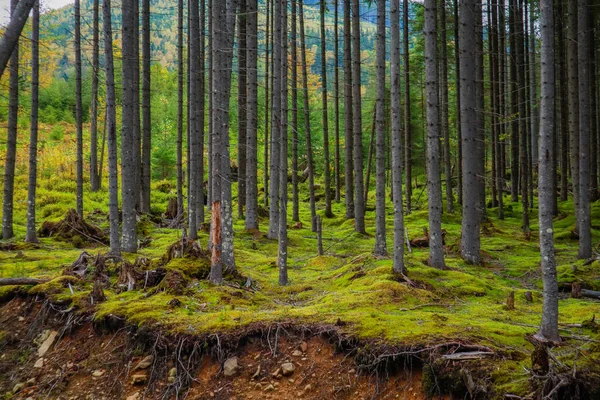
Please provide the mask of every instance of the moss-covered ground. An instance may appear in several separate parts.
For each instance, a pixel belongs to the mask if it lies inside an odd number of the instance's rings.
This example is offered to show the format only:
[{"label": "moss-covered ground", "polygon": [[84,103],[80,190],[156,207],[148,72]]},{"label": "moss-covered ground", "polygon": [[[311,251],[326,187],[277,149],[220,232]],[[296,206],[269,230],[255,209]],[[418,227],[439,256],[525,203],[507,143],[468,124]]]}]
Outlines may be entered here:
[{"label": "moss-covered ground", "polygon": [[[484,225],[482,241],[485,260],[484,266],[467,265],[457,254],[460,232],[460,212],[443,215],[443,227],[447,232],[447,270],[437,270],[426,266],[427,249],[415,249],[405,257],[412,286],[392,275],[390,258],[374,258],[374,211],[366,214],[367,236],[353,233],[353,220],[345,220],[343,203],[333,205],[334,218],[323,218],[325,256],[317,256],[316,235],[310,231],[307,187],[300,187],[300,217],[303,229],[289,229],[289,286],[278,287],[277,242],[245,232],[243,219],[235,219],[235,257],[238,271],[254,281],[253,291],[231,285],[213,286],[206,281],[193,278],[202,267],[196,259],[174,259],[167,265],[167,269],[177,269],[192,278],[184,295],[177,296],[163,292],[150,295],[144,289],[120,293],[106,289],[107,301],[95,306],[96,318],[100,319],[110,314],[125,317],[129,324],[146,325],[175,333],[200,334],[230,331],[256,324],[291,322],[304,325],[341,325],[344,332],[363,340],[402,346],[424,346],[456,339],[488,347],[502,355],[492,378],[497,391],[521,394],[528,390],[528,375],[524,367],[530,367],[529,355],[533,347],[525,336],[534,333],[540,321],[542,301],[536,209],[532,209],[532,236],[527,238],[520,228],[520,205],[505,197],[507,208],[505,221],[497,219],[495,209],[487,209],[489,222]],[[72,279],[71,288],[62,281],[73,278],[60,277],[62,270],[76,259],[82,250],[70,243],[42,237],[40,246],[24,244],[26,195],[25,185],[16,184],[15,238],[11,240],[12,250],[0,252],[0,277],[35,277],[53,279],[48,283],[28,288],[0,287],[0,299],[16,290],[47,294],[54,300],[79,304],[88,300],[91,284]],[[578,353],[580,369],[600,355],[598,346],[599,334],[588,329],[572,327],[600,313],[600,302],[587,299],[571,299],[566,293],[560,301],[560,321],[568,345],[556,351],[567,363]],[[577,243],[572,234],[575,224],[572,202],[559,203],[560,215],[555,222],[559,283],[579,282],[586,288],[600,290],[600,261],[587,265],[576,259]],[[68,170],[62,175],[42,177],[38,192],[38,221],[60,219],[75,202],[75,184]],[[181,231],[159,227],[145,216],[140,223],[140,237],[150,241],[137,255],[159,260],[171,244],[180,239]],[[90,193],[86,186],[85,211],[87,220],[107,230],[107,192]],[[415,210],[404,219],[410,238],[421,236],[427,221],[425,194],[416,198]],[[153,183],[152,210],[156,216],[165,210],[168,199],[174,195],[174,184],[166,181]],[[592,209],[594,244],[600,240],[600,201]],[[388,249],[392,249],[392,207],[388,211]],[[506,296],[515,291],[516,307],[512,310],[506,309]],[[93,254],[107,251],[106,247],[93,245],[84,249]],[[179,308],[168,304],[175,296],[182,302]],[[526,302],[525,291],[533,291],[533,303]],[[209,237],[202,232],[199,241],[204,248]],[[265,229],[268,221],[261,219],[261,229]],[[323,213],[324,204],[318,204],[319,212]],[[125,255],[131,261],[137,256]]]}]

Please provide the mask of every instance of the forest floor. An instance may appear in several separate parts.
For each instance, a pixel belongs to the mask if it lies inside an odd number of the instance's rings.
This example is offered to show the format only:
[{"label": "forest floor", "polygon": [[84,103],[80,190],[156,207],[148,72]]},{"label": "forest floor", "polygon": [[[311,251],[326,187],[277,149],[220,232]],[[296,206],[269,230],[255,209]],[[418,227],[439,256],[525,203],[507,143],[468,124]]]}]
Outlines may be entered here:
[{"label": "forest floor", "polygon": [[[551,349],[551,375],[532,380],[531,339],[540,322],[542,300],[536,209],[532,209],[532,235],[523,235],[520,225],[520,205],[505,197],[506,219],[498,221],[495,208],[487,209],[489,219],[482,228],[483,266],[470,266],[459,257],[460,213],[444,213],[447,270],[427,267],[427,248],[414,248],[406,256],[409,282],[392,274],[391,259],[374,257],[374,211],[367,212],[367,235],[353,233],[353,220],[345,220],[343,204],[333,204],[334,218],[323,218],[325,256],[317,256],[316,235],[311,232],[306,187],[300,188],[301,225],[289,227],[289,286],[278,287],[277,242],[244,230],[243,219],[235,220],[235,256],[238,274],[227,277],[224,285],[214,286],[207,283],[208,261],[203,251],[209,237],[202,231],[197,246],[181,239],[181,230],[166,228],[160,216],[175,191],[174,183],[163,181],[153,183],[152,198],[153,216],[142,216],[139,223],[140,251],[121,260],[104,259],[108,247],[83,235],[41,238],[40,245],[24,244],[26,185],[16,184],[15,240],[0,243],[0,278],[35,277],[46,281],[34,286],[0,286],[0,391],[7,398],[165,398],[188,394],[188,398],[342,398],[393,398],[418,399],[441,394],[486,398],[529,397],[536,385],[563,386],[558,390],[564,399],[578,391],[583,399],[600,397],[600,333],[593,317],[600,312],[600,300],[570,298],[571,283],[578,283],[585,289],[600,290],[600,261],[588,262],[576,260],[577,242],[571,202],[560,203],[555,225],[559,284],[561,289],[560,320],[564,345]],[[74,203],[75,183],[66,167],[52,176],[42,176],[38,192],[38,220],[58,222]],[[85,192],[85,221],[107,231],[107,191]],[[419,237],[427,223],[426,196],[416,191],[414,211],[404,219],[410,239]],[[591,210],[595,246],[600,240],[600,201]],[[103,280],[105,300],[93,300],[93,282]],[[391,252],[392,208],[388,210],[388,247]],[[146,356],[153,356],[149,367],[134,369]],[[515,308],[507,307],[507,295],[515,292]],[[39,349],[47,339],[53,344],[43,356]],[[291,363],[296,370],[282,374],[282,365]],[[91,257],[72,267],[85,250]],[[466,352],[478,352],[476,359],[462,359]],[[262,219],[260,228],[264,231],[268,221]]]}]

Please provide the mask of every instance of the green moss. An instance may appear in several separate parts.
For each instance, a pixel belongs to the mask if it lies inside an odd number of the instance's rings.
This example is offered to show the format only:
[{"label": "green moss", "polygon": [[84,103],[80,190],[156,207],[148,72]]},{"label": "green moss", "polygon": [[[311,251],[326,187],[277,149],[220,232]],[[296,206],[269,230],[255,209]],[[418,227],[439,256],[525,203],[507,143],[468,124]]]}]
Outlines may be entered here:
[{"label": "green moss", "polygon": [[29,294],[35,295],[38,294],[46,295],[47,296],[60,294],[64,292],[69,285],[73,286],[80,282],[78,278],[68,275],[64,275],[53,279],[45,283],[34,286],[29,290]]}]

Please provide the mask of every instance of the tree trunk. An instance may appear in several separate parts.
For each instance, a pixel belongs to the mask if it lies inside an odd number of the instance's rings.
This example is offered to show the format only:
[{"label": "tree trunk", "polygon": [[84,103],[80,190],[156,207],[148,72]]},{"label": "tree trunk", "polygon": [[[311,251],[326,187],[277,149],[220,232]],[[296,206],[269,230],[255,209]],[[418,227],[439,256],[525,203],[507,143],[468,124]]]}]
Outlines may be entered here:
[{"label": "tree trunk", "polygon": [[457,147],[457,173],[458,177],[457,182],[457,201],[459,205],[463,205],[463,201],[462,194],[463,196],[462,157],[462,145],[461,114],[460,116],[461,108],[460,97],[461,97],[460,74],[460,48],[459,25],[459,11],[458,0],[454,0],[454,28],[455,50],[455,71],[456,93],[456,125]]},{"label": "tree trunk", "polygon": [[559,123],[560,131],[559,136],[561,141],[560,144],[560,200],[565,202],[568,198],[568,173],[569,141],[569,115],[568,78],[566,61],[565,42],[565,31],[563,21],[564,16],[566,13],[565,4],[566,0],[559,0],[555,20],[556,24],[558,59],[560,92],[559,90],[560,108],[560,116]]},{"label": "tree trunk", "polygon": [[391,19],[391,44],[390,48],[391,70],[391,111],[392,165],[392,186],[394,210],[394,241],[393,264],[393,272],[400,274],[405,274],[407,273],[404,263],[404,228],[402,194],[402,132],[401,109],[400,70],[400,0],[392,0],[390,9]]},{"label": "tree trunk", "polygon": [[340,105],[339,82],[339,4],[338,0],[334,0],[334,61],[334,90],[335,96],[334,100],[335,106],[335,151],[334,170],[336,191],[335,192],[335,200],[338,204],[341,199],[341,165],[340,142]]},{"label": "tree trunk", "polygon": [[38,130],[38,109],[39,87],[39,24],[40,20],[39,9],[39,4],[37,1],[33,8],[31,39],[31,99],[30,122],[29,168],[28,194],[27,211],[27,228],[25,241],[31,243],[38,243],[35,224],[36,220],[35,208],[36,202],[37,168],[37,152]]},{"label": "tree trunk", "polygon": [[321,47],[320,51],[321,55],[321,82],[322,114],[323,143],[324,161],[324,168],[325,198],[325,216],[329,218],[334,217],[331,209],[330,174],[329,130],[328,113],[328,93],[327,82],[326,41],[325,12],[326,4],[326,0],[320,0],[320,41]]},{"label": "tree trunk", "polygon": [[90,131],[90,179],[91,191],[95,192],[99,190],[101,186],[100,176],[98,169],[98,148],[97,144],[98,140],[97,136],[98,126],[98,109],[99,101],[98,97],[99,71],[99,0],[93,0],[92,6],[93,10],[92,33],[92,83],[91,106]]},{"label": "tree trunk", "polygon": [[481,263],[480,246],[480,224],[481,218],[479,181],[477,174],[480,170],[479,163],[484,162],[478,158],[478,114],[476,92],[476,67],[477,61],[476,46],[477,24],[481,19],[481,15],[477,13],[478,7],[477,0],[464,0],[460,5],[459,21],[460,27],[459,35],[460,41],[461,120],[463,159],[463,217],[461,231],[461,255],[468,262],[477,265]]},{"label": "tree trunk", "polygon": [[310,115],[308,84],[308,71],[306,51],[306,39],[304,25],[304,13],[303,0],[299,0],[299,13],[300,25],[301,47],[302,69],[302,76],[304,111],[305,136],[307,159],[309,194],[309,198],[311,214],[311,230],[315,233],[317,228],[316,223],[316,210],[314,186],[314,170],[312,146],[312,141]]},{"label": "tree trunk", "polygon": [[554,249],[553,228],[553,199],[555,195],[552,182],[554,125],[555,121],[554,114],[555,89],[554,78],[554,39],[553,0],[541,0],[540,4],[541,53],[541,112],[539,160],[539,181],[538,185],[541,265],[544,290],[543,306],[541,327],[537,336],[542,340],[554,342],[560,342],[558,326],[558,288]]},{"label": "tree trunk", "polygon": [[239,5],[238,20],[238,84],[238,150],[237,154],[238,174],[238,218],[242,219],[244,216],[245,196],[242,195],[246,192],[246,165],[247,149],[246,145],[247,117],[247,42],[246,32],[247,20],[246,0],[238,0]]},{"label": "tree trunk", "polygon": [[361,39],[360,22],[360,6],[358,0],[352,0],[352,36],[353,48],[352,52],[353,60],[353,130],[354,136],[353,145],[354,169],[355,207],[355,231],[359,233],[365,233],[364,213],[365,215],[364,193],[363,170],[363,154],[362,131],[362,114],[361,91],[362,87],[361,82],[361,54],[360,43]]},{"label": "tree trunk", "polygon": [[517,2],[520,0],[509,0],[509,25],[510,33],[509,37],[510,55],[510,96],[511,106],[510,110],[511,120],[511,194],[512,202],[518,202],[519,182],[519,168],[520,164],[519,153],[519,123],[518,112],[519,102],[518,97],[520,91],[518,85],[518,69],[517,60],[518,56],[517,43],[517,34],[518,24],[516,15],[518,12]]},{"label": "tree trunk", "polygon": [[578,65],[579,87],[579,189],[579,210],[577,215],[578,221],[579,244],[578,259],[589,259],[592,255],[590,208],[590,173],[591,115],[590,102],[591,92],[590,87],[591,79],[589,57],[590,52],[589,48],[590,44],[589,36],[591,31],[589,4],[588,0],[578,0]]},{"label": "tree trunk", "polygon": [[27,21],[30,11],[37,0],[23,0],[19,1],[15,0],[11,0],[11,19],[3,34],[0,44],[0,78],[1,78],[8,63],[14,56],[14,51],[18,46],[18,42],[22,31]]},{"label": "tree trunk", "polygon": [[199,1],[190,1],[188,4],[189,13],[188,14],[189,27],[188,31],[189,49],[189,96],[189,106],[188,134],[189,152],[188,156],[189,160],[189,184],[188,215],[189,239],[196,240],[198,236],[198,213],[200,205],[200,200],[199,196],[203,184],[203,180],[200,174],[201,166],[201,138],[202,126],[200,126],[200,96],[204,94],[200,92],[200,85],[201,63],[200,55],[201,49],[200,38]]},{"label": "tree trunk", "polygon": [[291,128],[292,136],[292,201],[293,205],[292,218],[293,222],[299,222],[299,204],[298,181],[298,95],[298,79],[297,56],[298,52],[297,45],[297,4],[296,0],[292,0],[291,3],[291,90],[292,124]]},{"label": "tree trunk", "polygon": [[354,218],[354,185],[353,162],[353,123],[352,76],[352,57],[351,50],[352,46],[351,35],[351,15],[350,0],[344,0],[344,29],[344,124],[345,148],[345,195],[346,217],[349,219]]},{"label": "tree trunk", "polygon": [[142,143],[141,166],[142,170],[141,175],[140,212],[145,213],[150,213],[151,171],[151,77],[150,62],[151,52],[150,48],[151,44],[150,40],[150,0],[142,0]]},{"label": "tree trunk", "polygon": [[519,154],[519,172],[522,209],[522,229],[526,235],[530,233],[529,218],[529,162],[527,145],[529,136],[527,126],[527,119],[526,104],[528,100],[526,94],[526,84],[524,54],[523,44],[525,43],[523,31],[524,27],[523,20],[523,4],[524,0],[517,0],[518,4],[515,23],[516,27],[515,48],[515,53],[517,68],[517,81],[518,90],[517,94],[518,110]]},{"label": "tree trunk", "polygon": [[[6,240],[14,237],[13,226],[13,212],[14,184],[16,157],[17,135],[18,109],[19,85],[19,49],[18,41],[16,39],[10,59],[9,95],[8,126],[6,150],[6,158],[4,172],[3,211],[2,238]],[[19,18],[18,0],[11,0],[11,9],[12,19]],[[7,28],[6,34],[10,34]],[[10,37],[5,37],[6,41]],[[5,51],[1,47],[0,50]]]},{"label": "tree trunk", "polygon": [[266,0],[266,24],[265,67],[265,113],[264,144],[263,167],[263,191],[264,207],[269,207],[269,201],[269,143],[270,121],[270,96],[269,92],[270,80],[270,49],[272,45],[272,36],[273,32],[272,25],[273,24],[271,15],[273,11],[273,0]]},{"label": "tree trunk", "polygon": [[[569,105],[569,133],[570,161],[575,213],[578,217],[580,197],[579,166],[579,102],[578,89],[579,85],[578,68],[578,50],[577,46],[578,34],[578,19],[577,0],[568,0],[568,27],[567,42],[568,46],[567,50],[568,64],[567,68],[568,72],[568,81],[569,89],[568,93]],[[578,231],[579,219],[577,216],[576,221]]]},{"label": "tree trunk", "polygon": [[82,77],[81,54],[80,0],[75,0],[74,7],[75,31],[75,60],[76,82],[76,108],[75,112],[76,132],[76,141],[77,145],[76,154],[76,207],[78,215],[83,218],[83,143],[82,98]]},{"label": "tree trunk", "polygon": [[258,43],[257,39],[258,19],[257,15],[258,9],[257,0],[247,0],[247,9],[248,13],[247,26],[247,65],[248,69],[247,128],[247,148],[246,171],[247,175],[246,186],[246,212],[245,227],[247,230],[254,229],[258,229],[258,211],[257,150],[258,108],[258,67],[257,63]]},{"label": "tree trunk", "polygon": [[184,81],[183,38],[183,0],[178,0],[177,7],[178,17],[177,28],[178,32],[177,57],[177,67],[178,75],[177,79],[178,85],[178,100],[177,123],[177,210],[177,219],[181,221],[184,216],[184,205],[183,186],[184,182],[183,167],[183,138],[184,126],[183,122],[184,102]]},{"label": "tree trunk", "polygon": [[412,208],[412,140],[411,117],[410,73],[409,40],[409,4],[408,0],[403,0],[403,41],[404,47],[403,51],[404,61],[404,137],[405,164],[406,182],[406,213],[410,215]]},{"label": "tree trunk", "polygon": [[429,246],[430,250],[429,261],[430,266],[441,269],[445,268],[442,231],[441,226],[442,200],[441,170],[440,161],[441,156],[439,126],[439,94],[437,42],[437,20],[436,0],[426,0],[424,4],[424,14],[425,22],[424,26],[425,46],[426,99],[427,103],[426,112],[427,134],[427,181],[429,220]]},{"label": "tree trunk", "polygon": [[376,214],[375,223],[376,233],[374,253],[377,256],[387,256],[386,233],[386,196],[385,192],[386,182],[386,144],[385,131],[386,111],[385,102],[386,88],[385,84],[386,64],[386,1],[377,1],[377,31],[376,54],[376,166]]},{"label": "tree trunk", "polygon": [[108,149],[109,185],[109,210],[110,232],[110,253],[117,256],[121,253],[119,220],[118,197],[117,133],[116,132],[116,105],[113,52],[112,45],[111,8],[111,4],[110,0],[103,0],[103,18],[104,40],[105,67],[106,83],[106,112],[105,124],[107,133]]},{"label": "tree trunk", "polygon": [[439,8],[440,44],[440,48],[441,54],[439,67],[440,79],[440,118],[441,122],[440,129],[440,135],[443,139],[444,143],[443,150],[444,167],[446,191],[446,209],[448,213],[454,212],[453,205],[452,174],[451,167],[450,133],[449,128],[448,77],[447,44],[446,11],[446,4],[445,0],[440,0]]},{"label": "tree trunk", "polygon": [[136,177],[140,174],[136,169],[134,149],[135,143],[135,102],[135,71],[136,67],[135,48],[138,39],[137,24],[135,13],[136,2],[132,0],[122,0],[122,7],[122,72],[123,76],[122,81],[123,92],[122,97],[121,159],[122,187],[122,211],[123,215],[122,234],[122,249],[127,252],[137,252],[136,214]]},{"label": "tree trunk", "polygon": [[279,224],[278,229],[278,255],[279,285],[284,286],[288,284],[287,261],[287,248],[288,244],[287,233],[287,187],[288,165],[288,120],[287,116],[288,110],[288,91],[287,74],[288,68],[287,45],[288,41],[287,28],[287,0],[276,0],[281,2],[281,36],[280,40],[281,46],[281,65],[279,66],[281,73],[280,89],[281,95],[280,119],[281,127],[279,132],[280,136],[279,173],[279,213],[278,220]]}]

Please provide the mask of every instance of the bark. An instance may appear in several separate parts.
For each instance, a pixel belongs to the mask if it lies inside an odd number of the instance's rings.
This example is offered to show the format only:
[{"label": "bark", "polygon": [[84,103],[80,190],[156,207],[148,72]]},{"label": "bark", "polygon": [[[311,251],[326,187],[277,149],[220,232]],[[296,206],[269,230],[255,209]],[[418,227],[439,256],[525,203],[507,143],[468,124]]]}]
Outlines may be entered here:
[{"label": "bark", "polygon": [[579,245],[578,258],[587,259],[592,256],[591,222],[590,217],[591,210],[590,201],[590,172],[591,118],[590,98],[592,94],[590,88],[591,80],[589,52],[590,41],[589,37],[591,29],[589,4],[588,0],[578,0],[578,66],[579,88],[579,208],[577,216],[578,220]]},{"label": "bark", "polygon": [[189,11],[189,27],[188,31],[189,49],[189,101],[188,105],[189,109],[188,131],[189,155],[189,183],[188,216],[189,236],[191,240],[196,240],[198,236],[198,218],[197,214],[200,206],[200,201],[199,194],[201,191],[203,180],[200,174],[201,166],[201,143],[200,143],[202,127],[200,125],[200,115],[201,111],[200,104],[200,81],[201,65],[200,53],[201,49],[200,44],[200,34],[199,5],[197,1],[191,1],[188,3]]},{"label": "bark", "polygon": [[346,217],[349,219],[354,218],[354,185],[353,162],[353,118],[352,81],[352,61],[351,22],[351,15],[350,0],[344,0],[344,59],[344,126],[345,148],[345,195]]},{"label": "bark", "polygon": [[279,214],[278,218],[279,222],[278,231],[278,255],[279,285],[284,286],[288,284],[287,261],[287,249],[288,245],[287,230],[287,199],[288,155],[288,120],[287,116],[288,110],[288,93],[287,74],[288,68],[287,45],[288,41],[287,32],[287,0],[279,0],[281,3],[281,63],[280,68],[282,77],[280,83],[281,98],[280,117],[281,124],[280,135],[280,147],[279,162],[280,168],[278,177],[279,179]]},{"label": "bark", "polygon": [[184,182],[183,167],[183,137],[184,127],[183,123],[184,101],[184,71],[183,48],[183,0],[178,0],[177,7],[177,27],[178,33],[177,52],[177,78],[178,92],[177,131],[177,189],[177,219],[182,221],[184,214],[184,205],[183,186]]},{"label": "bark", "polygon": [[305,128],[304,126],[305,135],[309,192],[309,199],[311,215],[311,230],[316,233],[317,227],[316,222],[317,222],[314,185],[314,170],[312,144],[312,140],[310,116],[310,111],[308,85],[308,70],[306,52],[306,38],[304,24],[304,17],[303,0],[299,0],[298,4],[299,6],[300,33],[301,45],[302,77],[304,118]]},{"label": "bark", "polygon": [[528,100],[526,94],[526,81],[523,43],[525,43],[523,28],[523,9],[522,5],[524,0],[517,0],[519,4],[517,8],[515,26],[516,24],[515,51],[517,70],[517,81],[518,90],[517,94],[518,110],[519,155],[519,173],[522,209],[522,229],[526,235],[530,233],[529,218],[529,160],[527,144],[529,136],[527,126],[527,119],[526,104]]},{"label": "bark", "polygon": [[430,266],[441,269],[445,268],[443,242],[441,224],[442,202],[442,192],[440,159],[441,154],[439,128],[439,94],[437,42],[437,20],[436,0],[426,0],[424,4],[424,14],[425,22],[424,26],[425,46],[426,101],[427,102],[426,113],[427,135],[427,184],[430,238],[429,243],[430,250],[429,261]]},{"label": "bark", "polygon": [[553,199],[555,195],[552,182],[554,126],[555,77],[554,72],[554,43],[553,0],[540,0],[540,24],[542,45],[541,52],[541,113],[539,153],[539,179],[538,184],[539,206],[540,244],[543,290],[543,306],[541,327],[537,336],[545,341],[560,342],[558,326],[558,291],[557,276],[554,249],[553,226]]},{"label": "bark", "polygon": [[297,4],[296,0],[292,0],[291,3],[291,92],[292,122],[291,126],[292,136],[292,204],[293,202],[292,220],[296,222],[300,222],[299,215],[298,171],[298,99],[297,95],[298,89],[298,79],[297,56],[298,52],[297,45]]},{"label": "bark", "polygon": [[248,13],[247,28],[247,65],[248,71],[247,132],[246,136],[247,142],[247,148],[246,171],[247,175],[246,184],[246,212],[245,227],[247,230],[254,229],[258,229],[258,198],[257,165],[258,148],[257,141],[258,115],[258,79],[257,62],[258,44],[257,39],[258,19],[257,14],[258,10],[257,6],[258,4],[257,0],[247,0],[247,9]]},{"label": "bark", "polygon": [[364,195],[363,168],[362,118],[361,87],[361,54],[360,43],[361,39],[360,24],[360,9],[358,0],[352,0],[352,43],[353,69],[352,73],[353,77],[353,132],[354,136],[353,145],[354,170],[355,208],[355,231],[359,233],[365,233],[365,227],[364,216],[365,212]]},{"label": "bark", "polygon": [[[529,104],[531,108],[530,117],[531,158],[532,162],[531,168],[532,174],[537,171],[538,165],[538,146],[539,124],[540,112],[538,103],[537,82],[536,46],[535,25],[536,27],[535,14],[533,8],[533,2],[529,7],[529,52],[530,98]],[[530,186],[533,187],[533,180]]]},{"label": "bark", "polygon": [[461,109],[460,96],[461,96],[460,73],[460,48],[459,25],[459,11],[458,0],[454,0],[454,28],[455,50],[455,71],[456,93],[456,125],[457,147],[457,173],[458,177],[457,182],[457,200],[458,204],[463,205],[463,200],[462,196],[463,191],[462,172],[462,145],[461,114],[460,116]]},{"label": "bark", "polygon": [[331,195],[330,188],[331,184],[330,175],[330,161],[329,138],[328,105],[327,71],[326,54],[326,37],[325,16],[326,0],[320,0],[320,19],[321,69],[321,82],[322,114],[323,143],[324,161],[324,172],[323,170],[325,187],[325,216],[329,218],[333,216],[331,208]]},{"label": "bark", "polygon": [[338,0],[334,0],[334,59],[334,90],[335,140],[335,149],[334,170],[335,184],[336,188],[335,195],[335,200],[338,204],[341,199],[341,164],[340,141],[340,105],[339,82],[339,27],[339,4]]},{"label": "bark", "polygon": [[481,264],[480,245],[480,224],[481,218],[479,180],[476,174],[480,171],[479,163],[484,161],[478,158],[478,116],[476,92],[476,46],[477,22],[481,19],[477,12],[477,0],[464,0],[460,5],[459,21],[460,55],[461,107],[461,123],[463,156],[462,160],[463,184],[463,217],[461,231],[461,255],[468,262],[474,264]]},{"label": "bark", "polygon": [[139,173],[136,168],[134,151],[135,143],[135,102],[135,95],[136,87],[134,82],[136,65],[135,54],[135,48],[137,40],[137,24],[135,18],[135,0],[122,0],[122,56],[123,60],[122,67],[122,105],[121,152],[122,196],[122,211],[123,215],[122,234],[122,250],[129,252],[137,252],[136,213],[136,177]]},{"label": "bark", "polygon": [[[578,51],[577,44],[578,36],[577,32],[578,24],[578,19],[577,0],[568,0],[568,16],[567,53],[568,63],[567,67],[568,73],[568,82],[569,88],[568,92],[569,110],[569,136],[570,158],[571,174],[574,202],[574,210],[577,217],[579,210],[580,194],[579,189],[580,185],[579,180],[579,106],[578,87],[579,83],[578,70]],[[579,217],[576,220],[577,227],[579,224]]]},{"label": "bark", "polygon": [[386,1],[377,1],[377,31],[376,54],[376,213],[375,220],[376,236],[374,254],[378,256],[383,256],[387,255],[386,235],[386,196],[385,192],[386,182],[386,144],[385,131],[386,113],[385,101],[386,89],[385,85],[386,63]]},{"label": "bark", "polygon": [[80,0],[75,0],[74,7],[75,31],[75,60],[76,82],[76,108],[75,112],[76,134],[76,141],[77,145],[76,154],[76,207],[78,215],[83,218],[83,132],[82,109],[82,76],[81,53],[81,31]]},{"label": "bark", "polygon": [[[19,85],[19,46],[18,39],[12,47],[14,50],[10,59],[9,94],[8,127],[6,147],[6,158],[4,170],[3,209],[2,234],[2,238],[6,240],[14,237],[13,226],[13,208],[15,168],[16,160],[18,109]],[[11,0],[11,13],[14,17],[10,19],[20,18],[18,13],[19,9],[19,4],[18,0]],[[8,27],[5,35],[10,35]],[[0,48],[3,53],[4,48]],[[6,40],[10,38],[5,36]]]},{"label": "bark", "polygon": [[411,117],[410,73],[409,40],[409,4],[408,0],[403,0],[403,39],[404,49],[403,53],[404,59],[404,128],[404,146],[405,156],[404,160],[405,164],[406,182],[406,213],[410,215],[412,207],[412,140]]},{"label": "bark", "polygon": [[555,23],[557,35],[557,46],[559,74],[560,124],[559,122],[560,152],[560,200],[565,202],[568,198],[568,182],[569,133],[569,115],[568,78],[566,62],[565,39],[565,31],[563,21],[564,16],[566,12],[565,7],[566,0],[559,0],[556,14]]},{"label": "bark", "polygon": [[27,21],[30,11],[37,0],[23,0],[19,1],[11,0],[11,19],[3,34],[0,44],[0,78],[1,78],[8,63],[14,56],[14,51],[18,46],[18,42],[22,31]]},{"label": "bark", "polygon": [[204,222],[204,206],[205,202],[204,195],[204,153],[205,131],[205,94],[206,84],[205,69],[206,53],[205,48],[206,42],[205,38],[206,20],[206,0],[200,0],[199,47],[198,78],[198,90],[197,94],[198,108],[198,153],[199,155],[196,167],[199,183],[196,188],[196,192],[197,200],[196,205],[197,209],[196,214],[196,224],[199,228]]},{"label": "bark", "polygon": [[110,232],[110,252],[114,255],[121,254],[118,200],[118,179],[117,148],[115,88],[113,52],[112,46],[111,7],[111,0],[103,0],[103,19],[104,41],[105,68],[106,82],[106,113],[105,124],[107,133],[108,149],[109,185],[109,210]]},{"label": "bark", "polygon": [[91,191],[95,192],[99,190],[101,186],[101,182],[98,167],[98,148],[97,144],[98,116],[98,107],[99,103],[98,96],[99,72],[99,0],[93,0],[92,7],[93,11],[92,32],[92,92],[91,107],[90,130],[90,179]]},{"label": "bark", "polygon": [[400,4],[399,0],[392,0],[390,9],[391,23],[391,44],[390,48],[391,70],[391,118],[392,174],[392,186],[394,210],[394,231],[393,272],[400,274],[407,274],[404,262],[404,232],[402,182],[402,123],[401,119],[400,60]]},{"label": "bark", "polygon": [[133,57],[131,61],[133,70],[133,112],[132,116],[133,120],[133,160],[134,176],[133,174],[134,184],[135,208],[136,212],[141,212],[140,202],[141,186],[141,176],[142,172],[141,163],[141,137],[140,104],[140,50],[139,29],[140,13],[139,0],[136,0],[133,4],[133,10],[134,14],[133,21],[135,40],[132,42],[133,46]]},{"label": "bark", "polygon": [[151,169],[151,93],[151,77],[150,62],[151,52],[150,48],[151,44],[150,39],[150,0],[142,0],[142,136],[141,172],[140,209],[142,213],[150,213]]},{"label": "bark", "polygon": [[492,64],[494,73],[493,78],[493,94],[492,99],[494,99],[493,112],[493,123],[495,138],[493,145],[495,150],[495,170],[494,183],[496,187],[498,214],[498,219],[504,219],[503,191],[504,181],[504,169],[502,161],[503,157],[503,150],[501,142],[504,135],[503,90],[503,75],[502,71],[504,52],[503,44],[504,42],[503,37],[504,25],[498,23],[499,13],[499,6],[497,0],[492,3],[492,34],[489,34],[493,44],[493,60]]},{"label": "bark", "polygon": [[272,22],[273,18],[271,16],[273,7],[272,0],[266,0],[266,27],[265,64],[265,117],[264,140],[263,169],[263,191],[264,207],[269,207],[269,198],[268,194],[269,190],[269,142],[270,120],[270,97],[269,93],[270,79],[270,50],[272,43]]},{"label": "bark", "polygon": [[247,18],[246,0],[238,0],[239,4],[238,21],[238,29],[237,33],[238,37],[238,152],[237,156],[238,174],[238,218],[242,219],[244,215],[245,197],[243,195],[246,191],[246,165],[247,149],[246,145],[247,121],[247,42],[246,32]]},{"label": "bark", "polygon": [[39,7],[39,1],[33,7],[31,42],[31,99],[30,122],[29,168],[28,194],[27,211],[27,228],[25,242],[34,243],[39,243],[36,231],[36,215],[35,211],[36,201],[37,169],[37,152],[38,130],[38,109],[39,87],[39,26],[40,22]]},{"label": "bark", "polygon": [[447,40],[446,15],[446,4],[445,0],[440,0],[439,6],[440,46],[440,61],[439,65],[440,69],[440,118],[441,122],[440,127],[440,135],[443,139],[444,143],[443,150],[446,202],[446,209],[448,213],[454,212],[453,201],[452,179],[451,162],[450,137],[449,123],[448,82]]},{"label": "bark", "polygon": [[493,3],[488,3],[487,8],[487,12],[489,31],[489,55],[490,99],[490,105],[491,113],[490,117],[491,145],[492,161],[491,165],[492,169],[491,183],[492,195],[492,207],[498,207],[497,184],[497,162],[496,146],[498,138],[498,123],[497,118],[498,114],[497,105],[498,100],[497,93],[497,46],[496,39],[497,35],[496,20],[495,22],[497,4]]},{"label": "bark", "polygon": [[518,86],[517,45],[517,35],[516,31],[518,27],[517,19],[515,15],[518,13],[517,4],[518,0],[509,0],[509,25],[510,33],[509,37],[510,55],[510,100],[511,104],[510,108],[511,122],[510,126],[511,132],[511,194],[512,202],[518,202],[519,182],[519,143],[520,135],[519,137],[518,100],[518,95],[520,91]]}]

